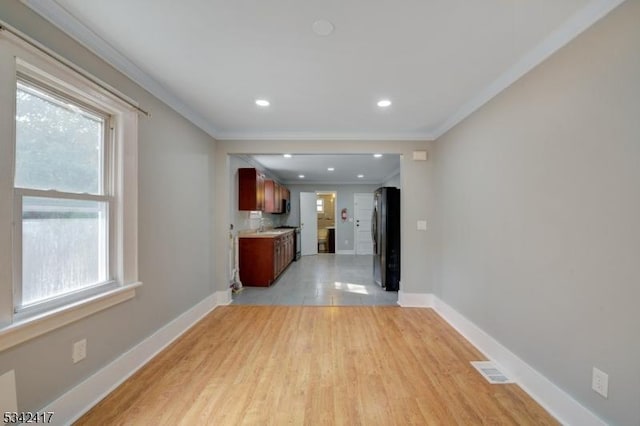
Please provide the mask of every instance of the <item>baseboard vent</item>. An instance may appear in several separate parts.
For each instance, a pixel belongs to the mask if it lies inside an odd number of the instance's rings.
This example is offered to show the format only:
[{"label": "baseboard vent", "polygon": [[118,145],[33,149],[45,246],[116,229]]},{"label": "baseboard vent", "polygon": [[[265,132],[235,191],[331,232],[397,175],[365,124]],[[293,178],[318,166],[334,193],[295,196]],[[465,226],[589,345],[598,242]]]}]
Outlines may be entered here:
[{"label": "baseboard vent", "polygon": [[490,361],[471,361],[472,366],[491,384],[500,384],[515,383],[508,376],[504,374],[496,364]]}]

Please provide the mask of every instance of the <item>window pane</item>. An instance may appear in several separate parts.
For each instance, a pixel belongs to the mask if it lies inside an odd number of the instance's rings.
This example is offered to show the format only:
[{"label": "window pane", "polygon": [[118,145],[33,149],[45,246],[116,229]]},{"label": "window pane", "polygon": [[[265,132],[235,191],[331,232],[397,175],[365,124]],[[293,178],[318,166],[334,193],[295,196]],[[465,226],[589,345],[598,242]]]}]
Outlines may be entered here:
[{"label": "window pane", "polygon": [[102,171],[104,119],[93,114],[78,106],[62,100],[38,88],[19,82],[16,97],[16,163],[15,186],[21,188],[39,189],[46,190],[53,189],[65,192],[102,194]]},{"label": "window pane", "polygon": [[107,202],[59,199],[36,197],[23,197],[22,229],[22,306],[78,290],[107,281]]}]

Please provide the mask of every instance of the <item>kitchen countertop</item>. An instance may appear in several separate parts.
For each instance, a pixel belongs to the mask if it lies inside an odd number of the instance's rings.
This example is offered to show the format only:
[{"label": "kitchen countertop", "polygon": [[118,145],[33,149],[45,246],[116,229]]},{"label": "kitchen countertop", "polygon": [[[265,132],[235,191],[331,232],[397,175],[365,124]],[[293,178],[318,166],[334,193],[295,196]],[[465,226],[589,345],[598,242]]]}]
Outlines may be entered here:
[{"label": "kitchen countertop", "polygon": [[244,232],[240,231],[237,238],[273,238],[278,237],[285,234],[290,233],[295,231],[295,229],[273,229],[267,230],[261,232],[253,231]]}]

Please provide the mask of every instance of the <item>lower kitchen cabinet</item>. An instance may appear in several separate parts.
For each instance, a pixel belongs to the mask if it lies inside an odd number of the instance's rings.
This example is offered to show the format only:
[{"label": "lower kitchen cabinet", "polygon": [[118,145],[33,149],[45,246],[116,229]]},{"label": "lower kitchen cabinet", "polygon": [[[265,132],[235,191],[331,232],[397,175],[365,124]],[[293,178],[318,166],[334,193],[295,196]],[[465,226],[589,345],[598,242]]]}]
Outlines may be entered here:
[{"label": "lower kitchen cabinet", "polygon": [[292,261],[295,255],[294,236],[293,232],[287,232],[280,235],[249,234],[239,237],[239,259],[240,279],[243,285],[250,286],[270,286]]}]

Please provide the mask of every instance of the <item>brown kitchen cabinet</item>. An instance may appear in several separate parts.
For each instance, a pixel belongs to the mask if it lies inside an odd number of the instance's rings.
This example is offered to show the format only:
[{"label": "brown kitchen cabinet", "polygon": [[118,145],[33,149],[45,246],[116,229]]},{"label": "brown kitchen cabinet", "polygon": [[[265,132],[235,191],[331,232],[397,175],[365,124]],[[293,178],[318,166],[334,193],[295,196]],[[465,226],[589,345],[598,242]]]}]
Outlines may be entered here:
[{"label": "brown kitchen cabinet", "polygon": [[244,235],[239,238],[239,259],[240,279],[244,286],[270,286],[287,267],[293,260],[295,254],[294,239],[294,233],[292,231],[277,235],[255,234]]},{"label": "brown kitchen cabinet", "polygon": [[275,213],[273,214],[287,213],[285,200],[287,203],[290,198],[290,191],[284,186],[275,181],[267,179],[265,182],[265,207],[264,211],[267,213]]},{"label": "brown kitchen cabinet", "polygon": [[287,205],[289,205],[290,199],[290,190],[287,188],[283,186],[281,189],[281,197],[283,201],[282,205],[283,213],[288,213],[287,209]]},{"label": "brown kitchen cabinet", "polygon": [[274,181],[269,179],[267,179],[264,186],[265,202],[265,207],[264,211],[267,213],[282,213],[281,189],[281,185]]},{"label": "brown kitchen cabinet", "polygon": [[263,211],[265,208],[265,176],[255,168],[238,168],[238,181],[239,185],[238,196],[238,209],[242,211]]},{"label": "brown kitchen cabinet", "polygon": [[261,211],[274,214],[287,213],[285,206],[284,200],[289,201],[290,195],[290,191],[285,187],[273,180],[265,178],[264,174],[254,168],[238,168],[238,180],[239,184],[238,191],[238,209],[242,211]]}]

